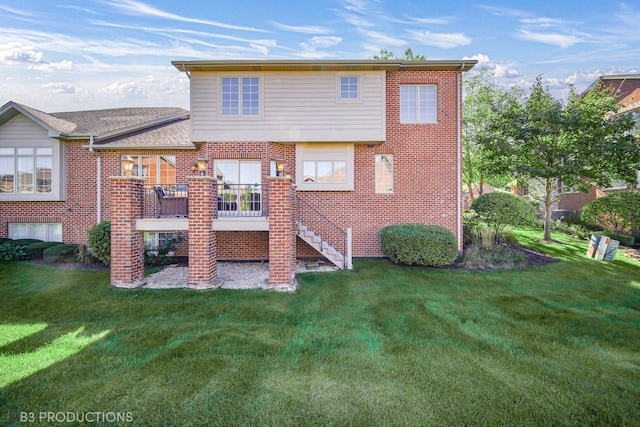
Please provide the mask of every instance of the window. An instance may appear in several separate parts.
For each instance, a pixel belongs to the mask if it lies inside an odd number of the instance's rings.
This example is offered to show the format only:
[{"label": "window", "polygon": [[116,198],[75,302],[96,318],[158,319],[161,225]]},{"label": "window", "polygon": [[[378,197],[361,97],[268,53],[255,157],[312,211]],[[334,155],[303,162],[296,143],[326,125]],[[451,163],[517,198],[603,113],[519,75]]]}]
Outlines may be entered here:
[{"label": "window", "polygon": [[375,193],[394,193],[393,178],[393,155],[385,154],[375,155]]},{"label": "window", "polygon": [[0,193],[19,194],[47,194],[52,193],[53,151],[53,147],[2,147],[0,150]]},{"label": "window", "polygon": [[164,188],[172,188],[176,186],[176,155],[147,156],[143,155],[130,156],[134,159],[134,164],[133,175],[145,178],[145,184],[148,186],[160,185]]},{"label": "window", "polygon": [[303,161],[303,181],[306,183],[346,183],[346,161],[340,161],[322,160],[314,161]]},{"label": "window", "polygon": [[433,123],[437,122],[437,106],[436,85],[402,85],[400,88],[400,119],[401,123]]},{"label": "window", "polygon": [[216,160],[214,165],[216,176],[218,180],[218,215],[222,216],[226,215],[231,216],[261,216],[262,189],[262,172],[261,161],[257,160]]},{"label": "window", "polygon": [[340,76],[340,99],[343,100],[358,99],[358,76]]},{"label": "window", "polygon": [[221,108],[222,116],[258,116],[260,113],[260,79],[257,77],[223,77],[221,83],[222,89]]},{"label": "window", "polygon": [[[155,251],[160,247],[164,246],[170,241],[175,238],[172,232],[144,232],[144,242],[145,248],[150,250]],[[169,256],[173,256],[175,252],[171,251],[166,254]]]},{"label": "window", "polygon": [[14,239],[21,239],[26,238],[37,239],[45,241],[62,242],[62,223],[9,223],[9,238]]},{"label": "window", "polygon": [[325,191],[354,190],[354,145],[341,143],[302,143],[296,145],[296,182],[298,190],[314,190]]}]

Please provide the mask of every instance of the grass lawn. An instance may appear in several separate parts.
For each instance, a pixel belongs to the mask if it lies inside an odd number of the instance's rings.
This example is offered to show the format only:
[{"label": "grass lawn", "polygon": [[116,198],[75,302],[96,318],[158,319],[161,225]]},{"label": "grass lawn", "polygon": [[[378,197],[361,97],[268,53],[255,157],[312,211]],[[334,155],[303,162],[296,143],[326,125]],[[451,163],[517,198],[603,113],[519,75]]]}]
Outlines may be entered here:
[{"label": "grass lawn", "polygon": [[383,260],[357,260],[353,271],[300,275],[296,294],[262,291],[122,290],[110,286],[108,272],[62,270],[26,263],[0,263],[0,425],[27,425],[21,419],[53,416],[68,422],[69,417],[92,417],[105,425],[116,416],[129,417],[120,424],[181,426],[194,425],[519,425],[640,425],[640,264],[619,255],[614,263],[585,259],[587,243],[556,235],[564,244],[546,245],[535,242],[542,232],[519,232],[521,242],[556,256],[562,262],[516,271],[470,272],[397,267]]}]

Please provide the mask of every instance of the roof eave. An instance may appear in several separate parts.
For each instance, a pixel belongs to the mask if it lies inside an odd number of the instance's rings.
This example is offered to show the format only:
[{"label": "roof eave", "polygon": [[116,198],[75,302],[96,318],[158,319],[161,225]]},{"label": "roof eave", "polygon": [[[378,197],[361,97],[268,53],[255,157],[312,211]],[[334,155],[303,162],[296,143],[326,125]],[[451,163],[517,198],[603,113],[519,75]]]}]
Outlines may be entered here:
[{"label": "roof eave", "polygon": [[92,145],[83,145],[82,147],[87,149],[91,148],[97,151],[114,150],[195,150],[196,146],[192,144],[191,146],[180,144],[168,144],[164,145],[150,144],[140,144],[136,145],[130,144],[106,144],[102,145],[98,144]]}]

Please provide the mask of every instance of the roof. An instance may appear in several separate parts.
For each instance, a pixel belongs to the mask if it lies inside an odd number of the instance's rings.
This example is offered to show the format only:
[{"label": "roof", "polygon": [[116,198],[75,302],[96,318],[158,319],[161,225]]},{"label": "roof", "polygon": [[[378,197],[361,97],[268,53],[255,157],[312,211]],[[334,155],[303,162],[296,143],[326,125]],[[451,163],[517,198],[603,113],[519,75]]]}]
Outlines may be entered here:
[{"label": "roof", "polygon": [[219,72],[236,71],[246,72],[251,71],[393,71],[405,69],[420,70],[453,70],[468,71],[477,64],[477,60],[438,60],[416,61],[385,60],[254,60],[211,60],[207,61],[171,61],[178,70],[186,72],[199,71],[215,71]]},{"label": "roof", "polygon": [[[103,142],[106,148],[108,142],[110,148],[115,148],[115,142],[127,148],[165,148],[169,147],[184,148],[194,148],[189,139],[189,112],[181,108],[169,107],[126,108],[49,113],[45,113],[36,109],[11,101],[0,108],[0,126],[20,113],[26,116],[47,130],[49,135],[54,138],[65,139],[89,139],[93,137],[94,143]],[[141,146],[136,145],[137,141]]]},{"label": "roof", "polygon": [[636,89],[640,88],[640,74],[624,74],[622,75],[605,75],[601,76],[584,91],[585,94],[594,88],[598,84],[602,84],[604,88],[613,90],[616,101],[624,105],[622,101],[632,94]]}]

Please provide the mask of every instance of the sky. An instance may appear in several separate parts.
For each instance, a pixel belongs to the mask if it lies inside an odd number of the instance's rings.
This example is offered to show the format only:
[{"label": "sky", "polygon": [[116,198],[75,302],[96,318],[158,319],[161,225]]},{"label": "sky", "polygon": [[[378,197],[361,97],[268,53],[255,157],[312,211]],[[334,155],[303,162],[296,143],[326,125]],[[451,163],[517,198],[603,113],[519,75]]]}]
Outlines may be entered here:
[{"label": "sky", "polygon": [[471,72],[489,68],[499,85],[530,88],[538,74],[556,98],[566,99],[571,84],[580,93],[602,75],[640,73],[640,5],[635,2],[554,0],[497,1],[355,0],[237,0],[233,1],[179,0],[28,0],[14,1],[0,0],[0,106],[12,100],[46,112],[54,112],[127,107],[168,106],[189,109],[189,78],[171,65],[171,60],[294,60],[371,59],[384,48],[402,57],[407,47],[431,60],[477,59],[479,64]]}]

